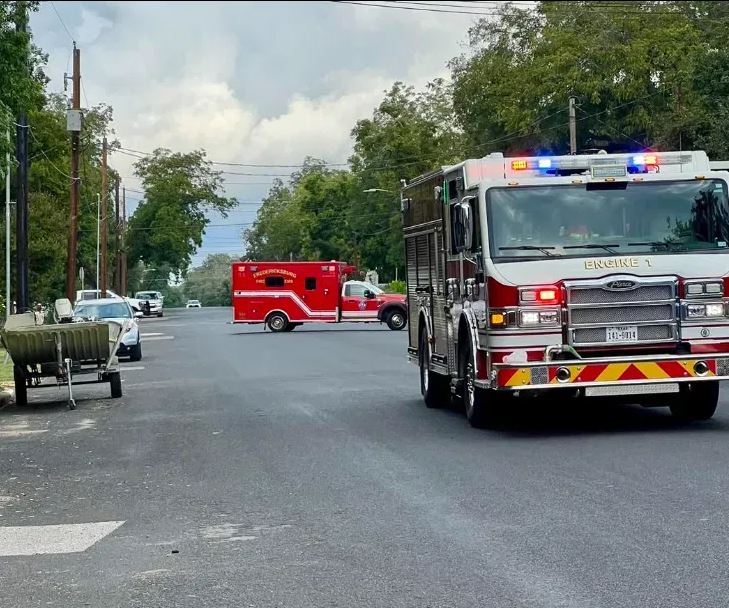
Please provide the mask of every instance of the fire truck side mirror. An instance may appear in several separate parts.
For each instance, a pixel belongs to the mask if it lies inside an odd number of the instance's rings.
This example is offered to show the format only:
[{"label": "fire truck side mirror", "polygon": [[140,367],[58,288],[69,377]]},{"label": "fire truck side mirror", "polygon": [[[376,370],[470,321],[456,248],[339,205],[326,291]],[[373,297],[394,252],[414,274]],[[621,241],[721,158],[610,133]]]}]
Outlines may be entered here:
[{"label": "fire truck side mirror", "polygon": [[366,289],[363,294],[366,299],[372,299],[376,296],[375,295],[373,292],[368,289]]},{"label": "fire truck side mirror", "polygon": [[474,228],[473,219],[473,214],[470,202],[471,198],[465,198],[454,206],[454,216],[453,236],[455,248],[457,252],[469,251],[472,249]]}]

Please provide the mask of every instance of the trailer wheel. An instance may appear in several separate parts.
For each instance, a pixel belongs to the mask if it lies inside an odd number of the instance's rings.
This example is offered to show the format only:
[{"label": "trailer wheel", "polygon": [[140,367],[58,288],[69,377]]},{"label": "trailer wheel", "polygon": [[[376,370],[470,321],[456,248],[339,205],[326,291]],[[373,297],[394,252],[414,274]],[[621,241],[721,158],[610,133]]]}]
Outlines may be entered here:
[{"label": "trailer wheel", "polygon": [[15,364],[13,368],[15,392],[15,402],[18,407],[23,407],[27,405],[27,385],[25,371],[19,366]]},{"label": "trailer wheel", "polygon": [[427,332],[423,329],[420,334],[419,349],[418,353],[419,357],[420,381],[421,391],[426,407],[433,409],[443,407],[449,403],[449,378],[436,373],[430,369],[430,363],[428,354]]},{"label": "trailer wheel", "polygon": [[123,394],[122,387],[121,377],[120,372],[112,372],[108,375],[110,384],[112,398],[121,398]]},{"label": "trailer wheel", "polygon": [[691,383],[687,385],[682,385],[682,390],[675,396],[670,404],[670,410],[672,415],[680,420],[689,421],[703,421],[712,418],[717,408],[719,395],[719,381],[705,381],[703,382]]},{"label": "trailer wheel", "polygon": [[285,331],[289,324],[288,319],[281,313],[275,312],[268,316],[267,323],[269,329],[273,332],[280,332]]},{"label": "trailer wheel", "polygon": [[397,331],[402,330],[406,326],[407,322],[407,318],[404,312],[396,308],[394,311],[388,314],[386,322],[389,329]]},{"label": "trailer wheel", "polygon": [[461,346],[459,368],[463,379],[462,388],[462,400],[468,422],[473,428],[491,428],[497,425],[500,419],[505,400],[508,396],[493,390],[488,390],[480,388],[475,385],[476,377],[473,348],[470,340],[466,340],[466,344]]}]

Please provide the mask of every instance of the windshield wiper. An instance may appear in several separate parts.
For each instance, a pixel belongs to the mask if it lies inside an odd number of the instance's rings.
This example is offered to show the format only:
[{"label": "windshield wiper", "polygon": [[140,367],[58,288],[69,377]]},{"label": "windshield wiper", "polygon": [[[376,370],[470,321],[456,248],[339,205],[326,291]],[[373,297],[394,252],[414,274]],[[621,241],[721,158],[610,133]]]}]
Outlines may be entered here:
[{"label": "windshield wiper", "polygon": [[499,250],[511,250],[534,251],[539,251],[548,256],[552,256],[555,255],[549,251],[557,249],[553,246],[543,246],[523,245],[520,246],[507,246],[499,247]]},{"label": "windshield wiper", "polygon": [[573,245],[569,245],[563,246],[563,249],[581,249],[579,248],[588,249],[603,249],[611,253],[617,253],[613,250],[621,245],[617,244],[606,244],[588,243],[590,244]]},{"label": "windshield wiper", "polygon": [[663,247],[667,247],[681,245],[680,241],[643,241],[641,242],[636,242],[628,243],[628,246],[640,246]]}]

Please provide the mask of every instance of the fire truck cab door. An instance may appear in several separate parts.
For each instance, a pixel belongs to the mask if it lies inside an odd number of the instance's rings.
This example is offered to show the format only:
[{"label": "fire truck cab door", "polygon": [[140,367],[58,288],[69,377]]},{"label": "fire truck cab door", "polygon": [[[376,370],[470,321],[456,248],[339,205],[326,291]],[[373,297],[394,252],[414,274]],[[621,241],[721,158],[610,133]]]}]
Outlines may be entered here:
[{"label": "fire truck cab door", "polygon": [[366,285],[362,282],[350,281],[344,284],[342,295],[342,321],[364,321],[377,319],[378,302],[376,297],[369,298],[365,297],[365,292],[369,291]]}]

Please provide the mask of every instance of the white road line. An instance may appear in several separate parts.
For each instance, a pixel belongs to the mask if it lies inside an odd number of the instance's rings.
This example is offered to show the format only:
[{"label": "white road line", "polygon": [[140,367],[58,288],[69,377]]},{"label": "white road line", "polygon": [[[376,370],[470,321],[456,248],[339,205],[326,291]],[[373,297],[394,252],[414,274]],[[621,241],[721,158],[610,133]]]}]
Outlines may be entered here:
[{"label": "white road line", "polygon": [[110,521],[108,522],[96,522],[77,524],[64,524],[56,525],[0,527],[0,556],[23,556],[49,554],[62,554],[83,552],[124,524],[124,521]]},{"label": "white road line", "polygon": [[165,335],[164,333],[160,332],[151,332],[149,333],[141,333],[141,336],[145,337],[156,336],[161,336]]},{"label": "white road line", "polygon": [[121,366],[120,370],[124,372],[129,371],[135,371],[144,370],[146,366]]},{"label": "white road line", "polygon": [[150,337],[145,339],[145,343],[147,341],[170,340],[174,339],[174,336],[167,336],[159,335],[161,336],[156,336]]}]

